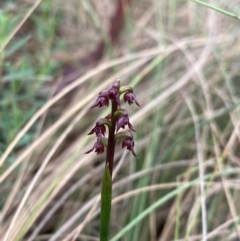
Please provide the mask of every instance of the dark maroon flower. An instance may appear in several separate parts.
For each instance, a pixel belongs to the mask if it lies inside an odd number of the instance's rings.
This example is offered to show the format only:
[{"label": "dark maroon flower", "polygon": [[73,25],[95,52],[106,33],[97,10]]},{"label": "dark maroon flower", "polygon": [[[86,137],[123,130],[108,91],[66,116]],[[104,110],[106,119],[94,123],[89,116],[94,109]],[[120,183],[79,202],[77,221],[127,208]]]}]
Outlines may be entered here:
[{"label": "dark maroon flower", "polygon": [[135,152],[134,149],[134,141],[130,139],[124,139],[122,143],[122,148],[127,147],[128,150],[131,151],[134,156],[137,157]]},{"label": "dark maroon flower", "polygon": [[119,118],[118,116],[117,123],[117,131],[121,128],[123,128],[124,129],[127,124],[129,128],[130,129],[133,131],[136,131],[129,121],[129,120],[128,116],[120,116]]},{"label": "dark maroon flower", "polygon": [[95,127],[87,134],[90,135],[95,133],[98,138],[102,139],[102,136],[105,136],[106,130],[106,129],[105,125],[109,127],[113,125],[112,124],[110,120],[106,118],[100,118],[96,123]]},{"label": "dark maroon flower", "polygon": [[97,126],[97,125],[87,134],[90,135],[95,133],[97,137],[102,135],[105,136],[106,131],[106,127],[103,125]]},{"label": "dark maroon flower", "polygon": [[119,106],[120,104],[120,98],[119,91],[118,87],[119,89],[119,85],[116,81],[108,90],[103,90],[105,91],[100,92],[99,96],[102,97],[109,98],[111,100],[115,100]]},{"label": "dark maroon flower", "polygon": [[133,131],[136,131],[129,121],[128,113],[127,110],[123,109],[119,109],[113,114],[118,117],[116,124],[117,126],[117,131],[121,128],[123,128],[124,129],[127,124],[129,128],[130,129]]},{"label": "dark maroon flower", "polygon": [[98,106],[99,108],[103,106],[108,106],[109,104],[109,100],[107,97],[103,96],[100,96],[100,94],[95,102],[90,108],[91,109]]},{"label": "dark maroon flower", "polygon": [[105,149],[105,146],[101,143],[103,142],[96,142],[94,145],[89,151],[85,152],[85,154],[87,154],[95,150],[96,153],[99,154],[103,153]]},{"label": "dark maroon flower", "polygon": [[130,106],[133,102],[133,100],[136,104],[136,105],[140,107],[140,105],[136,99],[136,97],[133,92],[128,92],[124,94],[124,100],[126,103],[127,101]]},{"label": "dark maroon flower", "polygon": [[112,87],[112,88],[109,89],[109,94],[108,95],[109,99],[114,100],[118,103],[119,106],[120,104],[120,100],[119,93],[117,88]]}]

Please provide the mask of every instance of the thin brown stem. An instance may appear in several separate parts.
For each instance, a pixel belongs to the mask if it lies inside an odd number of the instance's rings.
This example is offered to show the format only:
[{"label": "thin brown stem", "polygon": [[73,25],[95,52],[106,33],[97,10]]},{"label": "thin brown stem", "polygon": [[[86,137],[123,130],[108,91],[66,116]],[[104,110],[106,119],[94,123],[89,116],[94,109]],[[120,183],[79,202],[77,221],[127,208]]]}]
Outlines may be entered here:
[{"label": "thin brown stem", "polygon": [[115,148],[115,143],[116,143],[114,135],[115,135],[116,123],[116,117],[114,115],[115,111],[117,110],[118,106],[117,102],[114,100],[112,100],[112,104],[111,117],[112,126],[108,128],[110,129],[109,130],[108,144],[107,148],[106,165],[109,165],[110,174],[112,177],[113,167],[114,156]]}]

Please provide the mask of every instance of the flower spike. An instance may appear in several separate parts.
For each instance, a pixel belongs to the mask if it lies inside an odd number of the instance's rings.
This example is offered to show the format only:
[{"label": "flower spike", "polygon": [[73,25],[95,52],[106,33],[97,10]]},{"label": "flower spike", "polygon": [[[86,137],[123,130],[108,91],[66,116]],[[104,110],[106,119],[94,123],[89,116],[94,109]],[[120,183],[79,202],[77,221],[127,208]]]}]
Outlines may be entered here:
[{"label": "flower spike", "polygon": [[[97,136],[97,140],[94,144],[92,148],[85,153],[87,154],[94,151],[98,154],[104,153],[106,147],[106,157],[105,170],[103,178],[102,185],[101,205],[102,209],[105,213],[103,216],[101,212],[100,235],[100,241],[104,236],[104,240],[108,240],[108,231],[110,222],[111,206],[112,178],[115,150],[116,140],[122,140],[122,148],[127,148],[127,150],[131,151],[134,156],[137,157],[134,148],[134,143],[133,136],[131,132],[135,130],[130,122],[127,110],[121,108],[120,99],[120,95],[124,93],[123,99],[130,105],[134,102],[139,106],[140,106],[133,92],[132,87],[128,86],[120,87],[120,80],[114,82],[110,88],[106,90],[101,91],[98,96],[96,102],[90,107],[92,108],[96,107],[109,106],[109,99],[111,103],[111,113],[104,118],[99,119],[96,123],[92,130],[88,133],[89,135],[94,134]],[[124,129],[126,125],[127,125],[131,131],[123,131],[119,132],[120,127]],[[108,136],[105,138],[106,130],[108,128]]]},{"label": "flower spike", "polygon": [[[138,102],[131,86],[120,86],[120,81],[118,80],[112,84],[109,88],[100,92],[95,103],[90,108],[108,106],[110,100],[112,105],[112,112],[105,117],[98,120],[95,125],[88,134],[95,134],[97,138],[97,141],[91,149],[87,153],[94,151],[98,154],[103,153],[106,147],[107,149],[107,153],[106,164],[109,165],[110,173],[112,173],[113,165],[113,159],[112,153],[109,149],[115,149],[115,141],[119,140],[119,139],[123,140],[122,145],[123,149],[125,147],[132,152],[135,157],[134,144],[133,137],[131,132],[136,131],[130,122],[129,117],[127,110],[121,108],[120,101],[120,95],[123,94],[123,100],[130,105],[134,102],[138,106],[140,106]],[[132,131],[119,131],[122,127],[124,130],[127,125],[130,130]],[[108,127],[108,137],[105,137],[107,129],[106,126]]]}]

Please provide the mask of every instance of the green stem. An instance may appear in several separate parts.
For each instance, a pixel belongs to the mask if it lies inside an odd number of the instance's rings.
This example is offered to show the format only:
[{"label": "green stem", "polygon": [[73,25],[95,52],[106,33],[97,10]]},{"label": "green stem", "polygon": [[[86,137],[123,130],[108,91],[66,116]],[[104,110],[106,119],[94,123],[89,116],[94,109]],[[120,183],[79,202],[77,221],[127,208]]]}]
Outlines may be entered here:
[{"label": "green stem", "polygon": [[110,220],[111,210],[112,189],[112,179],[110,173],[109,167],[107,164],[105,168],[102,184],[101,197],[101,208],[100,227],[100,241],[108,241],[109,231]]},{"label": "green stem", "polygon": [[200,0],[191,0],[189,1],[195,2],[206,7],[216,11],[223,14],[236,19],[240,20],[240,17],[230,12],[223,10],[224,9],[219,8],[207,3]]}]

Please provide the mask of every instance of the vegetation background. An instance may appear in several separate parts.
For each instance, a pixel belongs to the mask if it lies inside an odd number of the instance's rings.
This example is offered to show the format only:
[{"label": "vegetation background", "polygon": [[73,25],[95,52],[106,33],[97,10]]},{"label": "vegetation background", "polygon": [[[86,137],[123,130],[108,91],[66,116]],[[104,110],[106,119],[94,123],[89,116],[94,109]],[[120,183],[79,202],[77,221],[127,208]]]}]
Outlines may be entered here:
[{"label": "vegetation background", "polygon": [[135,159],[130,153],[117,146],[113,191],[113,203],[111,221],[111,240],[136,241],[205,240],[238,241],[240,236],[239,216],[240,184],[240,81],[239,66],[240,37],[239,19],[233,14],[240,15],[240,3],[236,0],[205,0],[212,8],[200,5],[201,1],[175,0],[121,0],[117,1],[103,0],[27,0],[17,1],[6,0],[0,2],[0,171],[0,220],[0,240],[6,241],[77,240],[99,240],[99,196],[104,165],[104,155],[83,155],[93,145],[93,138],[86,135],[99,117],[107,116],[108,109],[88,110],[98,93],[120,78],[123,85],[132,85],[142,108],[131,107],[131,121],[137,130],[135,148],[139,158]]}]

